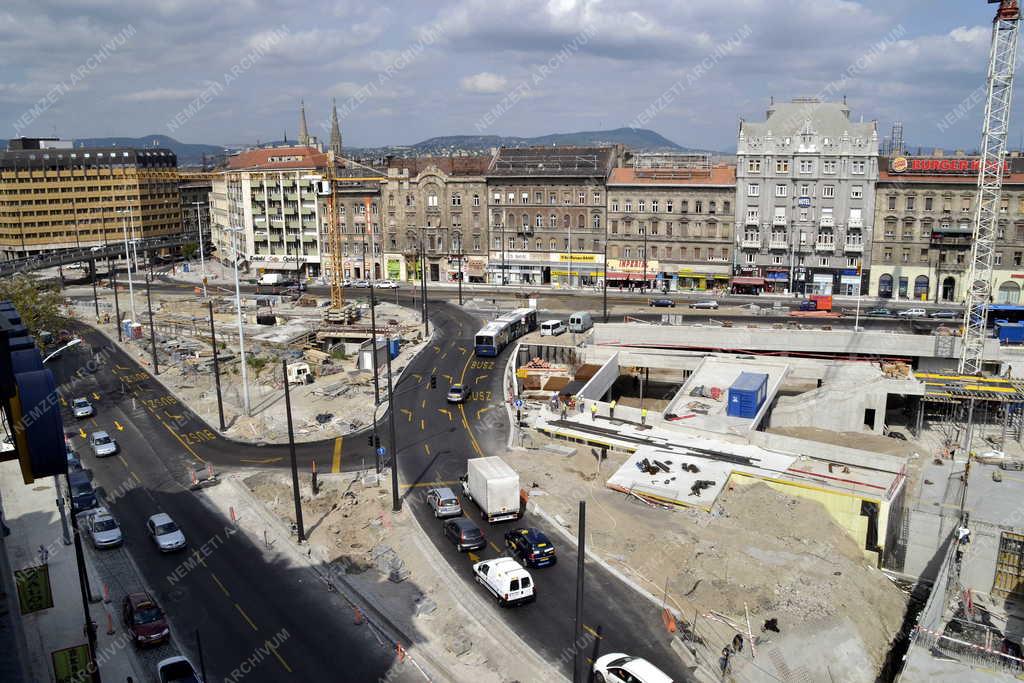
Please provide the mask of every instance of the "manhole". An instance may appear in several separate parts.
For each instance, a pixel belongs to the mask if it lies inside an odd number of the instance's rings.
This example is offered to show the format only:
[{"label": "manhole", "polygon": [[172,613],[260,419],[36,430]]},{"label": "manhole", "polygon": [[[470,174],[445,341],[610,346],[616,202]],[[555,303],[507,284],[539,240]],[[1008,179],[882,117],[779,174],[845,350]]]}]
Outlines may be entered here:
[{"label": "manhole", "polygon": [[187,598],[187,593],[184,589],[180,588],[176,588],[171,590],[167,592],[167,598],[173,602],[180,602]]}]

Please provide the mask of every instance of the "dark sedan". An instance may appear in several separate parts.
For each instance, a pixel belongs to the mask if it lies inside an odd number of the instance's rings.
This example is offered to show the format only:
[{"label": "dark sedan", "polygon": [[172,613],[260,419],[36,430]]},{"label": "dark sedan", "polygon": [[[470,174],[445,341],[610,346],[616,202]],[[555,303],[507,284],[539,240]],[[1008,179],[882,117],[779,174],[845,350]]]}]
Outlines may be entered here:
[{"label": "dark sedan", "polygon": [[930,317],[934,319],[945,319],[949,320],[962,318],[963,314],[957,311],[951,310],[939,310],[931,313]]},{"label": "dark sedan", "polygon": [[675,303],[673,300],[665,298],[657,298],[659,299],[654,299],[649,302],[649,307],[675,307]]},{"label": "dark sedan", "polygon": [[518,528],[505,533],[505,543],[514,556],[523,564],[533,567],[542,567],[554,564],[557,560],[555,547],[544,533],[535,528]]},{"label": "dark sedan", "polygon": [[865,315],[869,317],[890,317],[894,316],[893,311],[887,308],[880,307],[878,308],[873,308],[866,311]]},{"label": "dark sedan", "polygon": [[462,517],[447,520],[443,526],[444,535],[455,544],[457,551],[475,550],[485,547],[487,542],[483,533],[471,519]]}]

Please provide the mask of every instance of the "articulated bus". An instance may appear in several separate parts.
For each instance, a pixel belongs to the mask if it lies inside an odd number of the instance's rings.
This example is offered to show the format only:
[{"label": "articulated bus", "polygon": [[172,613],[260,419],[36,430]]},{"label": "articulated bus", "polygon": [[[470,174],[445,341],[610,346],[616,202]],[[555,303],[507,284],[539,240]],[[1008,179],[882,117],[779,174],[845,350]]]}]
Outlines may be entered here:
[{"label": "articulated bus", "polygon": [[475,335],[475,352],[477,356],[497,356],[507,344],[538,328],[536,308],[522,308],[510,312],[489,323]]}]

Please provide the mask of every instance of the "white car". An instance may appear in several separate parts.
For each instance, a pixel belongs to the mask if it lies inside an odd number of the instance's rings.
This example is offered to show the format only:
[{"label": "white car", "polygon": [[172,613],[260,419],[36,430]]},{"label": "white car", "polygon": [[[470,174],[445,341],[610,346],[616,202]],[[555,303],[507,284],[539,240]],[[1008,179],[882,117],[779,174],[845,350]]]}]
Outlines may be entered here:
[{"label": "white car", "polygon": [[171,552],[185,547],[186,541],[183,533],[169,515],[165,513],[158,513],[150,517],[147,521],[147,530],[150,536],[161,552]]},{"label": "white car", "polygon": [[593,670],[595,683],[672,683],[672,679],[667,675],[645,659],[631,656],[621,653],[609,653],[598,658],[594,663]]},{"label": "white car", "polygon": [[161,683],[202,683],[202,679],[196,669],[188,659],[182,656],[175,656],[159,661],[157,665],[157,680]]},{"label": "white car", "polygon": [[474,564],[472,568],[475,580],[486,588],[495,598],[500,606],[507,606],[534,601],[536,596],[531,575],[515,560],[509,557],[500,557],[495,559],[485,560]]},{"label": "white car", "polygon": [[115,440],[105,431],[97,431],[90,434],[90,445],[96,457],[102,457],[116,454],[118,450],[118,446]]},{"label": "white car", "polygon": [[375,283],[376,288],[389,289],[396,289],[399,287],[398,283],[392,280],[380,280]]},{"label": "white car", "polygon": [[118,523],[106,508],[101,507],[92,511],[86,520],[86,527],[94,547],[98,549],[120,546],[123,542],[123,535]]},{"label": "white car", "polygon": [[897,316],[901,317],[910,318],[927,317],[927,311],[922,308],[911,308],[898,312]]},{"label": "white car", "polygon": [[85,418],[93,416],[95,413],[95,409],[89,400],[83,396],[72,400],[71,405],[74,417],[77,418]]}]

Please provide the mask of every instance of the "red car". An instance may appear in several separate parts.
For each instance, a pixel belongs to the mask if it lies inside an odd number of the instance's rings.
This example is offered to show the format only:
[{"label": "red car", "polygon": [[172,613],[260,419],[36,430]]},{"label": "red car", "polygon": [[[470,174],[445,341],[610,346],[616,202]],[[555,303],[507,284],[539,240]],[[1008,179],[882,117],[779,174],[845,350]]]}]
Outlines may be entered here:
[{"label": "red car", "polygon": [[123,619],[126,629],[137,646],[155,645],[165,642],[169,637],[169,627],[164,613],[148,593],[143,592],[129,594],[125,598],[123,604]]}]

